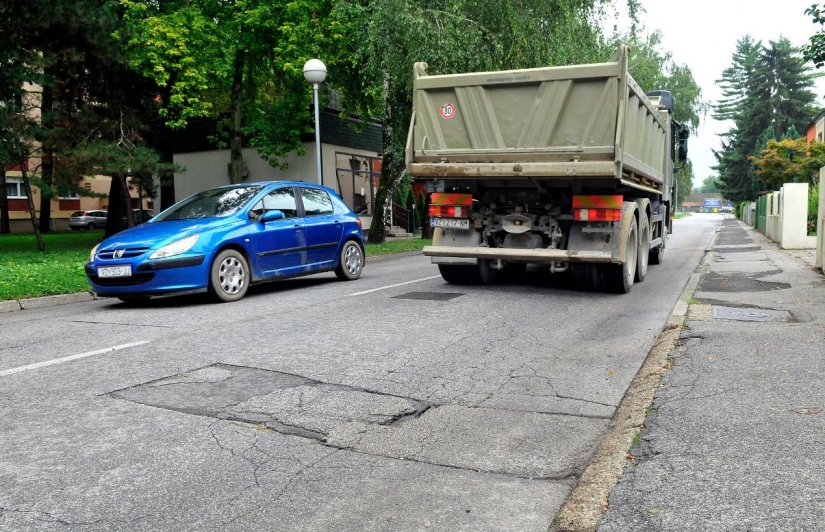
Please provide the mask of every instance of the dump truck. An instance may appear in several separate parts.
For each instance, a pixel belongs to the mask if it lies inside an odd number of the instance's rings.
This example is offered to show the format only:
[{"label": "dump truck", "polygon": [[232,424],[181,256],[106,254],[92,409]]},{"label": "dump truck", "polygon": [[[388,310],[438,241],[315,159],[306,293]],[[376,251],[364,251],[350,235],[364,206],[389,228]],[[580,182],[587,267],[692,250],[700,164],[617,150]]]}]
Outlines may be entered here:
[{"label": "dump truck", "polygon": [[686,160],[688,129],[673,119],[673,98],[667,90],[644,93],[627,71],[628,48],[623,46],[605,63],[428,76],[426,63],[414,64],[413,111],[406,146],[407,171],[415,181],[424,181],[430,194],[428,211],[434,241],[422,251],[437,266],[444,280],[450,283],[496,283],[506,271],[521,272],[530,264],[542,265],[554,273],[568,272],[576,283],[589,289],[627,293],[635,282],[643,282],[649,264],[661,263],[672,226],[674,166]]}]

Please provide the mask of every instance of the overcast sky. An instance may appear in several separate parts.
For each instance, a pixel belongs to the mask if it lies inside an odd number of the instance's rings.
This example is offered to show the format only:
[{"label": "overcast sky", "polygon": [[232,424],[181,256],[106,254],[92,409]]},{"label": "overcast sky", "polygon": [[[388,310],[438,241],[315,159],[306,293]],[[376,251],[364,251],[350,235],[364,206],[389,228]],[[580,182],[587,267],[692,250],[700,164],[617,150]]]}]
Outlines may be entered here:
[{"label": "overcast sky", "polygon": [[[695,0],[684,2],[669,0],[640,0],[645,11],[639,17],[647,32],[659,29],[663,36],[663,47],[671,53],[676,64],[686,64],[691,70],[705,100],[715,103],[722,95],[715,82],[725,68],[731,65],[731,57],[740,38],[747,34],[764,43],[785,36],[796,46],[804,45],[817,28],[804,12],[815,0]],[[713,120],[709,113],[702,121],[697,135],[689,139],[689,156],[694,166],[694,186],[699,186],[706,177],[713,174],[712,166],[716,164],[711,150],[721,148],[718,135],[730,129],[729,123]],[[825,106],[825,80],[819,79],[815,90],[820,108]],[[629,29],[626,16],[619,23],[620,32]],[[615,0],[616,4],[625,5],[625,0]],[[612,32],[613,20],[606,25]]]}]

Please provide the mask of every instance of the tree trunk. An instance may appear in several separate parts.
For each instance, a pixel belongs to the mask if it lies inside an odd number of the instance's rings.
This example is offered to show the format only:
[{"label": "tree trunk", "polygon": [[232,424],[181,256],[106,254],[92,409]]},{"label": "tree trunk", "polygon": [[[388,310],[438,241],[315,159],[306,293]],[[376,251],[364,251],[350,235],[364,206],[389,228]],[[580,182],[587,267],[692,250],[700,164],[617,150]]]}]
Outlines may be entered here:
[{"label": "tree trunk", "polygon": [[230,149],[229,179],[231,184],[240,183],[244,176],[244,164],[242,150],[242,110],[243,100],[242,93],[244,61],[244,55],[242,50],[237,50],[235,56],[234,63],[233,82],[231,92],[230,112],[232,121],[231,134],[229,143]]},{"label": "tree trunk", "polygon": [[6,185],[5,162],[0,161],[0,234],[6,234],[10,233],[10,220]]},{"label": "tree trunk", "polygon": [[35,208],[31,186],[25,164],[27,162],[22,157],[20,162],[21,168],[21,174],[26,192],[30,215],[30,219],[34,233],[35,233],[38,250],[42,252],[45,251],[45,244],[43,240],[41,232],[39,229],[35,213]]},{"label": "tree trunk", "polygon": [[394,158],[394,132],[392,122],[392,105],[389,99],[391,84],[388,73],[384,71],[384,90],[383,95],[385,115],[382,124],[382,138],[383,148],[381,182],[376,193],[373,216],[368,235],[368,243],[379,244],[385,242],[385,234],[391,208],[393,191],[404,172],[399,172],[397,176],[392,177]]},{"label": "tree trunk", "polygon": [[108,237],[124,229],[123,218],[129,219],[130,211],[129,202],[128,187],[125,176],[118,173],[112,175],[109,192],[109,201],[106,228],[104,237]]},{"label": "tree trunk", "polygon": [[50,138],[54,133],[53,129],[54,123],[53,115],[54,99],[54,88],[49,85],[44,85],[42,90],[41,113],[41,118],[45,131],[45,138],[42,147],[41,179],[44,185],[40,189],[40,209],[39,230],[44,233],[51,232],[51,200],[52,196],[50,187],[53,181],[54,171],[54,153]]}]

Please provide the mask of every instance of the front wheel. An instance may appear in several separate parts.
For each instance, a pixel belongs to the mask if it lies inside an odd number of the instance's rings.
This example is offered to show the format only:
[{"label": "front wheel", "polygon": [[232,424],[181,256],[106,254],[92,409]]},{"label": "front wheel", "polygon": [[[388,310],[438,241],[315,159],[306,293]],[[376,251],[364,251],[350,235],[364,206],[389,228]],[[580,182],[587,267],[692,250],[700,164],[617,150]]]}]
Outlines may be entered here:
[{"label": "front wheel", "polygon": [[339,263],[335,271],[337,277],[341,280],[355,280],[359,278],[362,272],[364,263],[363,253],[360,246],[355,242],[351,240],[345,243],[342,249],[339,259]]},{"label": "front wheel", "polygon": [[92,223],[89,223],[87,227],[89,231],[90,230],[95,230],[96,228],[96,227],[95,223],[91,222]]},{"label": "front wheel", "polygon": [[233,249],[227,249],[218,254],[213,262],[210,270],[209,289],[210,293],[220,302],[230,302],[240,300],[247,292],[249,280],[249,269],[245,257],[239,252]]}]

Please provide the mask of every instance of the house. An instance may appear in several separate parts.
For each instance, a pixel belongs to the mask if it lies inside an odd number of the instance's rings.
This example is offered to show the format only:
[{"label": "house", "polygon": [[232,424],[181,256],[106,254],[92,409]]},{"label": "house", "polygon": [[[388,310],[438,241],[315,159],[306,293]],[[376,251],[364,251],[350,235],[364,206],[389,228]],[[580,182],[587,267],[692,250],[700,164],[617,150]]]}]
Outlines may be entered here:
[{"label": "house", "polygon": [[[341,116],[338,110],[328,107],[320,113],[320,136],[321,140],[322,184],[334,189],[355,212],[362,215],[373,215],[375,194],[380,180],[382,161],[382,134],[380,124],[372,121],[365,123]],[[189,128],[175,140],[174,163],[183,169],[174,174],[174,201],[178,200],[205,189],[229,183],[229,169],[230,153],[228,149],[218,149],[211,140],[215,124],[205,121],[192,121]],[[279,180],[291,180],[318,183],[314,135],[308,135],[302,142],[303,154],[291,153],[287,156],[283,168],[274,168],[252,147],[243,147],[244,171],[244,182]],[[162,197],[164,206],[170,200]]]},{"label": "house", "polygon": [[805,132],[807,143],[810,144],[815,141],[818,142],[825,142],[825,110],[822,110],[807,127]]}]

